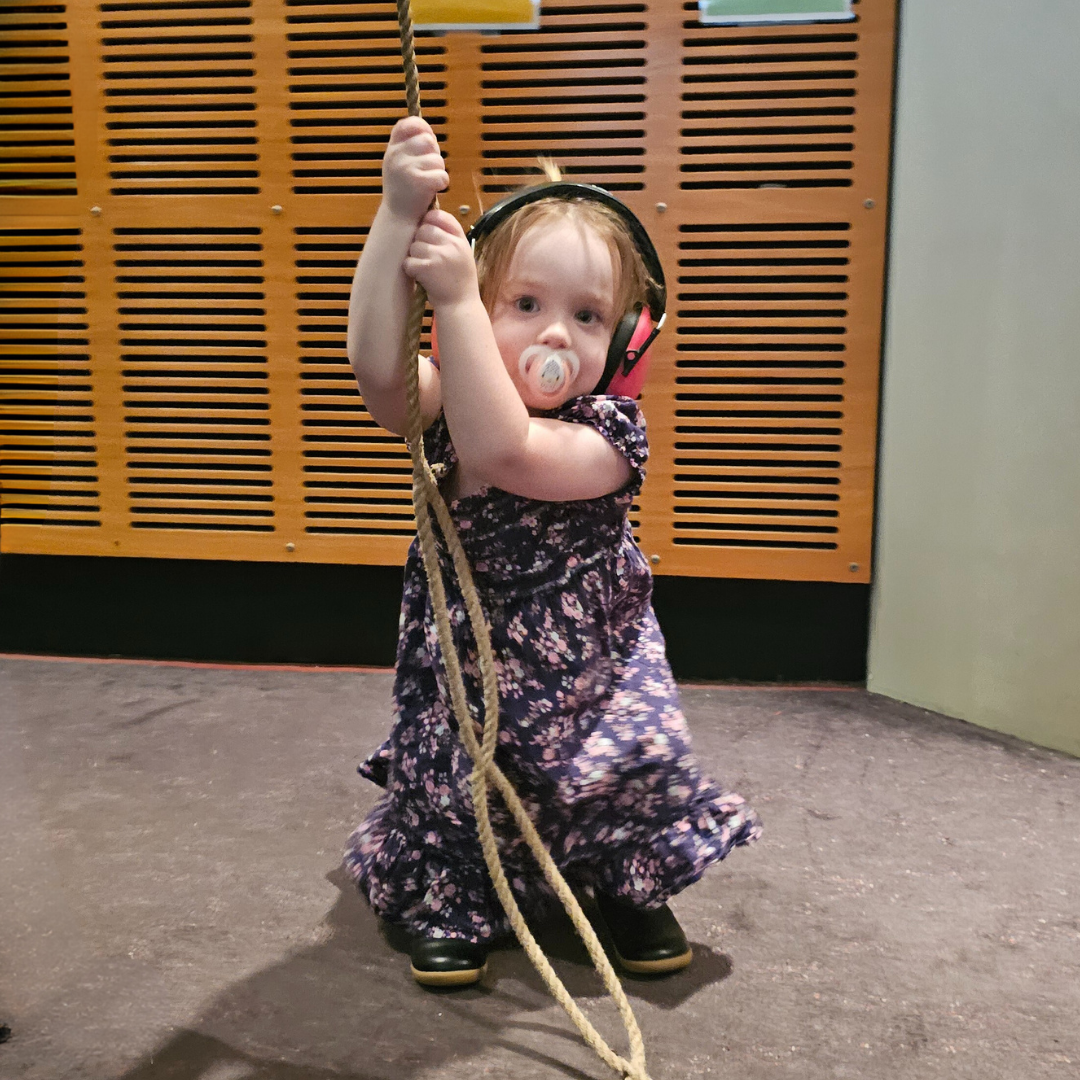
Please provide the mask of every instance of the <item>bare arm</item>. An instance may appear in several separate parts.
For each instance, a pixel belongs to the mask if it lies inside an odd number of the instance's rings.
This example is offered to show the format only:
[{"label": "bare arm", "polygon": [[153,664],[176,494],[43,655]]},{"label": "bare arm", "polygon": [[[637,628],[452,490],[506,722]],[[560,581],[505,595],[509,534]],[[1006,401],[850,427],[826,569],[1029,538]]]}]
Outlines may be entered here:
[{"label": "bare arm", "polygon": [[[434,134],[424,120],[412,116],[395,125],[383,162],[383,197],[354,275],[350,299],[347,338],[348,356],[369,412],[378,423],[397,434],[405,433],[405,383],[401,360],[403,337],[413,293],[413,283],[402,267],[419,222],[437,191],[446,188],[448,179]],[[425,429],[438,415],[441,408],[439,374],[427,360],[419,363],[421,413]]]}]

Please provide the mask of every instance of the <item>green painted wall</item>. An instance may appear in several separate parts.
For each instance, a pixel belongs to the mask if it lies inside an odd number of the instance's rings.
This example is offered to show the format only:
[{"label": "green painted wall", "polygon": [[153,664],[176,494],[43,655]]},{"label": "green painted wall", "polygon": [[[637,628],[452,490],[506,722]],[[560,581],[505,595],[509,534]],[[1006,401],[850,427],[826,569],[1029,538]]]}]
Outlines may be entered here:
[{"label": "green painted wall", "polygon": [[878,531],[868,684],[876,692],[1080,755],[1080,5],[1074,0],[953,0],[903,0],[887,322]]}]

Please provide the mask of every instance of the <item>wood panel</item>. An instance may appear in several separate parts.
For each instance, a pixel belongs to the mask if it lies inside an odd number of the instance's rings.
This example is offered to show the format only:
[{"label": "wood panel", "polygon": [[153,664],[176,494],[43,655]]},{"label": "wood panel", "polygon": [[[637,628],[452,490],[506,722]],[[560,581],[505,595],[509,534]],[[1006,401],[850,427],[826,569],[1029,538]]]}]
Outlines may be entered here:
[{"label": "wood panel", "polygon": [[[374,563],[401,562],[412,531],[407,454],[365,411],[344,353],[350,275],[378,201],[380,156],[392,123],[405,110],[393,3],[296,0],[121,0],[91,5],[23,3],[5,13],[0,93],[9,106],[0,128],[6,151],[0,183],[0,547],[5,551]],[[650,228],[668,273],[669,315],[644,398],[653,452],[649,479],[633,517],[640,541],[660,574],[868,581],[890,122],[894,6],[891,0],[859,0],[855,24],[702,28],[693,3],[547,2],[540,31],[419,38],[424,113],[443,138],[453,185],[442,201],[467,223],[501,194],[537,177],[536,155],[555,157],[568,175],[602,184],[622,196]]]}]

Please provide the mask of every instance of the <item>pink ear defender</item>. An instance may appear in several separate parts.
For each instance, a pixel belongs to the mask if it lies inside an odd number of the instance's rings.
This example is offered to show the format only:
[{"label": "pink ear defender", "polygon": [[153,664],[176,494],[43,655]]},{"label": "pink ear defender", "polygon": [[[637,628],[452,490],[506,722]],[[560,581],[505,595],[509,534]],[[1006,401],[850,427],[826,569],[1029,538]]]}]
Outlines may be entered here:
[{"label": "pink ear defender", "polygon": [[[603,390],[604,378],[594,392],[637,399],[641,394],[648,372],[650,346],[662,327],[667,313],[661,315],[659,322],[654,324],[649,308],[643,308],[639,311],[625,316],[609,347],[608,364],[605,369],[606,385]],[[629,330],[629,339],[625,344],[619,339],[620,333],[624,333]],[[614,374],[607,375],[614,360]]]}]

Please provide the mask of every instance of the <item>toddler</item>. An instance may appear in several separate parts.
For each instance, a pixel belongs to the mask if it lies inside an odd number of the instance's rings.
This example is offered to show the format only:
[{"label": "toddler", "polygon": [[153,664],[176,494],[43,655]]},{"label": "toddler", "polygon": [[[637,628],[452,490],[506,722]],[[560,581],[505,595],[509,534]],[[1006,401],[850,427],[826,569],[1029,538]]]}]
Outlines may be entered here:
[{"label": "toddler", "polygon": [[[425,286],[437,326],[439,360],[417,359],[426,450],[460,534],[491,629],[501,691],[498,764],[511,780],[568,882],[593,895],[622,967],[633,972],[661,974],[687,966],[692,950],[666,902],[736,846],[756,840],[761,828],[753,809],[700,772],[651,604],[651,573],[632,536],[627,513],[642,484],[648,451],[642,415],[634,399],[645,366],[642,358],[663,314],[664,276],[644,228],[618,199],[590,185],[553,183],[529,189],[491,208],[468,237],[452,214],[428,208],[449,180],[436,138],[425,120],[412,116],[395,125],[383,160],[383,196],[356,272],[349,310],[348,353],[367,407],[377,422],[399,435],[405,429],[405,392],[398,359],[414,280]],[[411,967],[417,981],[426,985],[463,985],[480,979],[490,945],[509,932],[479,845],[469,791],[470,761],[458,737],[420,557],[415,542],[407,560],[394,690],[395,722],[387,740],[359,769],[386,793],[349,840],[345,864],[378,915],[412,932]],[[508,878],[524,912],[539,910],[551,893],[501,804],[491,807]],[[476,651],[456,581],[447,574],[448,601],[471,704],[479,716],[482,697]]]}]

